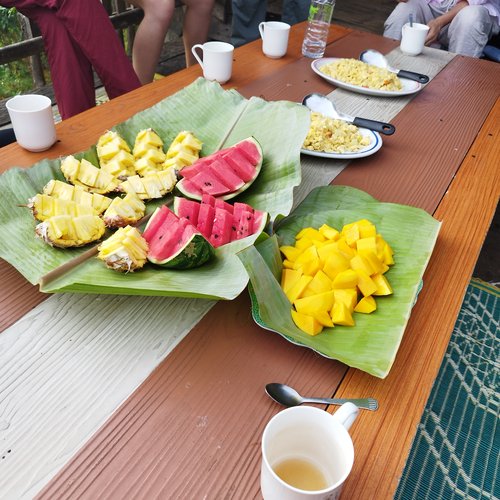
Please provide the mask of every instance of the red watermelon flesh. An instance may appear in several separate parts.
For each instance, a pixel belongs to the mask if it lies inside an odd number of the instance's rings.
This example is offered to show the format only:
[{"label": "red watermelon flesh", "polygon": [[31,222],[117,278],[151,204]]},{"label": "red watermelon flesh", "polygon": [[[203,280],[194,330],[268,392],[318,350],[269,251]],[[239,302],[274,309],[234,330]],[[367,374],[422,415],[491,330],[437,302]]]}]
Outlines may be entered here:
[{"label": "red watermelon flesh", "polygon": [[245,183],[253,179],[255,175],[255,167],[242,152],[238,149],[236,149],[227,154],[222,156],[222,157],[239,178],[240,177]]},{"label": "red watermelon flesh", "polygon": [[200,208],[200,204],[194,201],[186,199],[183,199],[182,203],[181,203],[176,211],[177,216],[181,218],[184,217],[195,227],[197,226],[199,209]]},{"label": "red watermelon flesh", "polygon": [[220,181],[212,172],[208,171],[208,169],[204,169],[203,171],[199,171],[196,175],[189,179],[190,182],[196,186],[197,190],[203,193],[210,194],[213,196],[220,196],[228,193],[232,190]]},{"label": "red watermelon flesh", "polygon": [[223,158],[218,158],[212,163],[207,167],[221,182],[229,187],[231,191],[235,191],[242,187],[245,183],[245,181],[239,177],[229,165]]},{"label": "red watermelon flesh", "polygon": [[171,212],[166,205],[162,205],[161,207],[157,208],[151,217],[147,225],[143,234],[143,237],[147,238],[149,235],[154,234],[167,218]]},{"label": "red watermelon flesh", "polygon": [[209,240],[212,245],[216,248],[227,243],[231,242],[232,230],[232,214],[221,208],[215,208],[215,217],[211,233]]},{"label": "red watermelon flesh", "polygon": [[215,208],[207,204],[201,204],[199,209],[198,218],[197,228],[202,234],[204,236],[209,240],[211,234],[214,220],[215,216]]},{"label": "red watermelon flesh", "polygon": [[246,237],[252,234],[253,226],[253,220],[254,216],[252,212],[245,210],[241,212],[240,218],[237,224],[236,229],[236,235],[235,239],[241,239]]},{"label": "red watermelon flesh", "polygon": [[[155,232],[152,231],[148,232],[149,226],[142,236],[147,240],[151,252],[156,256],[157,260],[161,260],[165,259],[173,253],[174,248],[178,245],[181,240],[185,225],[179,223],[179,218],[169,211],[168,217],[164,218],[161,226],[157,227],[156,222],[154,219],[156,230]],[[182,219],[188,224],[190,222],[184,219]]]},{"label": "red watermelon flesh", "polygon": [[215,206],[215,202],[216,198],[208,194],[203,194],[201,202],[203,204],[207,204],[211,206]]},{"label": "red watermelon flesh", "polygon": [[191,180],[187,179],[183,179],[182,182],[187,189],[192,193],[196,194],[201,197],[202,197],[203,193],[201,191]]},{"label": "red watermelon flesh", "polygon": [[[219,198],[210,197],[214,204],[215,208],[219,208],[223,209],[231,214],[233,214],[233,205],[230,204]],[[202,203],[206,203],[205,202],[202,198]]]},{"label": "red watermelon flesh", "polygon": [[261,154],[254,142],[248,141],[244,141],[237,144],[236,148],[254,165],[260,160]]}]

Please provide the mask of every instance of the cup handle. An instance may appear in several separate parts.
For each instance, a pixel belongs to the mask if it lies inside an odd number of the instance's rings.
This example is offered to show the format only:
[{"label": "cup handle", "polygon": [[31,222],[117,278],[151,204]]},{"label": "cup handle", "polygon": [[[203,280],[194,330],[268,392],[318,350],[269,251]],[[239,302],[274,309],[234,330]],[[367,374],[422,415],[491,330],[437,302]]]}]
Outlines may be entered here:
[{"label": "cup handle", "polygon": [[348,402],[342,405],[331,417],[335,419],[340,423],[348,430],[356,419],[359,413],[359,408],[352,403]]},{"label": "cup handle", "polygon": [[203,54],[203,46],[200,44],[195,44],[197,45],[193,45],[191,49],[193,55],[200,65],[203,70],[204,68],[202,60],[198,54],[196,50],[197,49],[199,48],[202,52]]},{"label": "cup handle", "polygon": [[259,23],[258,27],[260,34],[261,38],[264,38],[264,28],[265,22],[260,22],[262,23]]}]

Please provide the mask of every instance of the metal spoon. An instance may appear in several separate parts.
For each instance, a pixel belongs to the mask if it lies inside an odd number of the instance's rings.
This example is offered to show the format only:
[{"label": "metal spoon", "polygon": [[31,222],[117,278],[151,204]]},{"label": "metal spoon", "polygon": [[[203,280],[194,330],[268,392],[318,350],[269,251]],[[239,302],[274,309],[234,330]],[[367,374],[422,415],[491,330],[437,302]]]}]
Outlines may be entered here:
[{"label": "metal spoon", "polygon": [[387,69],[391,72],[396,73],[398,77],[400,77],[416,81],[424,84],[429,82],[429,77],[426,75],[414,72],[403,70],[401,70],[391,67],[388,62],[384,55],[379,52],[375,50],[370,49],[364,51],[360,54],[359,59],[364,62],[378,67]]},{"label": "metal spoon", "polygon": [[386,135],[392,135],[395,131],[395,127],[391,124],[359,117],[355,117],[339,112],[332,101],[327,97],[318,93],[313,93],[304,97],[302,104],[307,107],[312,111],[320,113],[330,118],[343,120],[352,123],[357,126],[377,131]]},{"label": "metal spoon", "polygon": [[304,403],[332,404],[339,405],[347,402],[351,402],[360,408],[374,411],[378,409],[378,401],[372,398],[358,399],[337,399],[325,398],[303,398],[292,388],[284,384],[278,383],[271,383],[266,385],[265,390],[266,392],[274,401],[287,407],[300,405]]}]

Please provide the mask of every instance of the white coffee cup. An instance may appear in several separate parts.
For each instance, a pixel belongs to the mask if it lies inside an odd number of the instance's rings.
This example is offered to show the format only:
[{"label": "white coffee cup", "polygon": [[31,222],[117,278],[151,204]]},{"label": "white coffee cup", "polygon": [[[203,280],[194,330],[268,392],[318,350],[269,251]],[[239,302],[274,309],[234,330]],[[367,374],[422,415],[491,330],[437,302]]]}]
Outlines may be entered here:
[{"label": "white coffee cup", "polygon": [[[225,83],[231,78],[234,46],[225,42],[213,41],[194,45],[191,50],[194,56],[202,68],[204,77],[208,80],[215,80],[221,83]],[[202,53],[202,58],[197,54],[197,49],[201,49]]]},{"label": "white coffee cup", "polygon": [[262,50],[265,55],[270,58],[281,58],[286,54],[290,29],[290,25],[286,23],[282,22],[268,21],[270,22],[261,22],[259,25],[259,31],[263,41]]},{"label": "white coffee cup", "polygon": [[47,96],[32,94],[15,96],[7,101],[6,105],[18,144],[29,151],[38,152],[46,150],[52,146],[56,141],[56,135],[53,115],[52,112],[51,101]]},{"label": "white coffee cup", "polygon": [[[265,500],[331,500],[337,498],[344,482],[352,469],[354,458],[354,449],[348,430],[358,415],[359,409],[351,403],[345,403],[333,415],[316,407],[303,406],[285,409],[273,417],[268,423],[264,431],[262,439],[261,490]],[[294,468],[300,469],[300,473],[293,475]],[[304,484],[307,479],[309,484]],[[287,474],[293,476],[287,478]]]},{"label": "white coffee cup", "polygon": [[414,23],[411,27],[409,22],[402,26],[402,36],[400,48],[403,53],[407,55],[415,56],[421,53],[424,47],[427,34],[429,30],[429,26],[425,25],[426,24]]}]

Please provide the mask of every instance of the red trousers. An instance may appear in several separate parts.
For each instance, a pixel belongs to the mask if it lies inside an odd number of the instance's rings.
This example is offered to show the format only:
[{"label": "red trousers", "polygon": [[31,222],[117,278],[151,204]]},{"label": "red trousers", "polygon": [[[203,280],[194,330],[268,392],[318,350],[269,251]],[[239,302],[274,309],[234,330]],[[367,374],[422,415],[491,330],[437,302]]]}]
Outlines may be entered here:
[{"label": "red trousers", "polygon": [[98,74],[110,99],[114,98],[140,86],[140,83],[114,29],[106,11],[99,0],[0,0],[0,6],[13,7],[36,23],[40,28],[48,57],[54,90],[61,117],[64,119],[95,106],[95,94],[92,68]]}]

